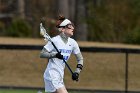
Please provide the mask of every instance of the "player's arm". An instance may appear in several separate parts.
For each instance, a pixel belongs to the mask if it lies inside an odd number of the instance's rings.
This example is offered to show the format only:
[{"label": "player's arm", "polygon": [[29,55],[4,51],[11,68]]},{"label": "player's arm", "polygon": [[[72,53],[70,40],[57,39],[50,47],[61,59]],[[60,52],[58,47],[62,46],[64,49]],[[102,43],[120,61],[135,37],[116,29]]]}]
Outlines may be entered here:
[{"label": "player's arm", "polygon": [[79,75],[82,70],[83,66],[83,57],[81,53],[81,52],[77,54],[75,54],[77,60],[77,64],[76,69],[72,76],[72,79],[78,81],[79,79]]},{"label": "player's arm", "polygon": [[83,57],[81,53],[81,52],[77,54],[75,54],[77,60],[77,64],[75,72],[79,73],[79,75],[83,67]]},{"label": "player's arm", "polygon": [[55,57],[57,53],[55,52],[51,52],[53,53],[48,52],[48,50],[47,50],[44,48],[43,48],[40,54],[40,58],[54,58]]},{"label": "player's arm", "polygon": [[53,52],[49,52],[44,48],[43,48],[40,54],[40,58],[56,58],[63,59],[63,55],[59,54],[61,53]]}]

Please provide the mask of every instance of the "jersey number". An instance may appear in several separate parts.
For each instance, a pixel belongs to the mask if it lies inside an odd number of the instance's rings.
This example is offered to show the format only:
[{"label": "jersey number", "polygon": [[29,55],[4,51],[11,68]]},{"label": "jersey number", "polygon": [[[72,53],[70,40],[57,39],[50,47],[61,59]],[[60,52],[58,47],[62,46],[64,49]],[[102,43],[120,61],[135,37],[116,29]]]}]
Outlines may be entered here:
[{"label": "jersey number", "polygon": [[64,60],[67,61],[68,60],[68,56],[63,56]]}]

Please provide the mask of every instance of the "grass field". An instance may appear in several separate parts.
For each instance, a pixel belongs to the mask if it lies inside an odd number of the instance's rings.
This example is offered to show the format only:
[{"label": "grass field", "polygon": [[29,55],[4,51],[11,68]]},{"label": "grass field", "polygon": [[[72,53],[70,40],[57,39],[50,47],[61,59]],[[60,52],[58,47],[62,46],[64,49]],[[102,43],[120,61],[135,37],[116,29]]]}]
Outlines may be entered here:
[{"label": "grass field", "polygon": [[[44,91],[40,90],[35,90],[27,89],[29,90],[25,89],[27,90],[21,89],[0,89],[0,93],[46,93]],[[84,92],[86,91],[83,92],[79,91],[81,92],[75,91],[69,91],[69,93],[93,93],[91,92]]]},{"label": "grass field", "polygon": [[37,93],[39,91],[35,90],[28,90],[16,89],[0,89],[0,93]]},{"label": "grass field", "polygon": [[[69,72],[66,67],[65,74],[65,79],[64,77],[65,84],[67,88],[71,88],[92,89],[97,89],[118,90],[124,90],[125,84],[125,54],[121,53],[94,53],[82,52],[82,53],[84,57],[84,68],[81,74],[80,75],[80,81],[78,82],[74,82],[71,80],[71,76]],[[44,86],[43,79],[43,74],[47,64],[47,59],[41,59],[39,58],[40,50],[10,50],[2,49],[4,50],[0,50],[0,86],[15,86],[38,87],[42,87]],[[128,85],[128,89],[131,90],[136,90],[140,91],[140,73],[139,75],[140,69],[140,55],[138,54],[129,54],[129,76],[128,81],[129,79]],[[35,45],[44,43],[44,41],[37,40],[19,39],[14,38],[12,42],[11,38],[9,41],[10,44],[14,43],[15,44],[33,44]],[[76,65],[76,61],[74,55],[73,57],[73,54],[68,63],[74,72],[74,70]],[[87,46],[100,46],[96,43],[91,43],[83,42],[85,43],[80,42],[81,47],[82,46],[86,45]],[[0,39],[0,42],[3,43],[8,44],[8,39]],[[0,93],[8,93],[9,90],[0,90]],[[137,46],[129,46],[132,48],[139,47]],[[125,47],[122,45],[117,45],[120,47]],[[103,44],[103,45],[107,47],[107,45],[108,44]],[[11,92],[16,90],[10,90]],[[113,47],[117,47],[113,45],[112,45]],[[34,93],[38,92],[33,90],[35,92]],[[5,91],[6,92],[1,92],[1,91]],[[15,91],[19,91],[21,90],[17,90]],[[19,92],[17,93],[21,93],[23,92]],[[25,90],[24,93],[26,93]]]}]

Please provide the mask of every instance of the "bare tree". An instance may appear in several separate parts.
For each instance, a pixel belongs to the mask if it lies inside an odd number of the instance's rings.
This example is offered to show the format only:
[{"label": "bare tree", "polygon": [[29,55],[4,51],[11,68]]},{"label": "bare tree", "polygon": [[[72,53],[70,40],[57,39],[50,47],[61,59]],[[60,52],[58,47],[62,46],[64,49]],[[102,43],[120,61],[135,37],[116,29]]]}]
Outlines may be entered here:
[{"label": "bare tree", "polygon": [[87,28],[86,19],[85,21],[86,17],[86,13],[85,0],[76,0],[76,33],[75,37],[77,40],[86,41],[87,39]]},{"label": "bare tree", "polygon": [[23,0],[18,0],[18,14],[20,18],[24,19],[25,17],[24,9],[25,1]]},{"label": "bare tree", "polygon": [[76,14],[75,16],[76,11],[75,13],[76,8],[75,10],[76,6],[76,0],[69,0],[69,16],[71,17],[69,17],[71,21],[75,24],[75,20],[76,22],[75,18]]},{"label": "bare tree", "polygon": [[58,2],[58,13],[62,14],[67,18],[69,18],[69,2],[68,1],[70,0],[58,0],[57,4]]}]

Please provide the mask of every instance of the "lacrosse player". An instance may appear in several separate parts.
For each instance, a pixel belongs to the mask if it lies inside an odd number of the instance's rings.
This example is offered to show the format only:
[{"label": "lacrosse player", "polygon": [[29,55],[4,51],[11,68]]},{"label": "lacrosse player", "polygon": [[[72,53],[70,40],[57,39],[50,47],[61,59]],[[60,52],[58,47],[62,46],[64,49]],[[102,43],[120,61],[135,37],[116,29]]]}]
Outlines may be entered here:
[{"label": "lacrosse player", "polygon": [[72,73],[72,80],[77,81],[78,81],[79,77],[79,75],[83,67],[83,57],[80,51],[79,47],[77,43],[74,39],[70,38],[72,35],[73,37],[74,27],[70,20],[66,19],[62,16],[59,16],[56,26],[60,32],[60,34],[52,38],[52,40],[55,45],[60,52],[61,53],[58,53],[51,43],[52,42],[47,41],[49,42],[45,45],[40,54],[40,58],[48,58],[49,60],[47,67],[44,73],[45,91],[45,92],[54,93],[68,93],[68,91],[67,91],[63,81],[64,75],[65,64],[62,59],[63,59],[67,62],[72,52],[76,56],[77,62],[77,64],[76,69],[74,73]]}]

